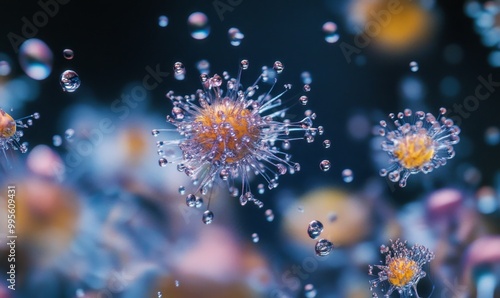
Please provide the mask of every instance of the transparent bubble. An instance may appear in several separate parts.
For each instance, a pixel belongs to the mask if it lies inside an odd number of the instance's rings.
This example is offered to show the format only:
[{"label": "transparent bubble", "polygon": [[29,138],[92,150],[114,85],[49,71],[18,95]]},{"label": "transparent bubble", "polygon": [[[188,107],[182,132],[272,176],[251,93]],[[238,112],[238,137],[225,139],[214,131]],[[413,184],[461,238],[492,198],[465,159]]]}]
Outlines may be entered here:
[{"label": "transparent bubble", "polygon": [[54,135],[52,139],[53,145],[56,147],[58,147],[62,145],[62,137],[59,135]]},{"label": "transparent bubble", "polygon": [[53,54],[49,47],[42,41],[38,39],[27,39],[21,46],[19,50],[19,60],[21,67],[26,74],[31,78],[37,80],[42,80],[47,78],[50,74],[52,70]]},{"label": "transparent bubble", "polygon": [[70,128],[69,128],[65,131],[65,135],[64,133],[66,139],[68,140],[72,140],[73,137],[75,133],[74,129]]},{"label": "transparent bubble", "polygon": [[68,60],[72,60],[74,57],[74,53],[72,49],[64,49],[63,52],[63,57]]},{"label": "transparent bubble", "polygon": [[231,45],[234,46],[239,46],[244,37],[244,33],[243,35],[238,28],[233,28],[235,27],[228,29],[228,35],[230,42]]},{"label": "transparent bubble", "polygon": [[196,67],[200,73],[201,74],[209,74],[210,70],[210,65],[209,61],[205,60],[201,60],[196,63]]},{"label": "transparent bubble", "polygon": [[253,233],[252,236],[252,241],[255,243],[259,242],[259,237],[257,233]]},{"label": "transparent bubble", "polygon": [[500,129],[497,127],[490,127],[486,129],[484,136],[485,142],[489,145],[494,146],[499,144],[500,142]]},{"label": "transparent bubble", "polygon": [[186,72],[186,70],[182,62],[175,62],[174,65],[173,69],[174,73],[174,78],[178,80],[184,80]]},{"label": "transparent bubble", "polygon": [[301,80],[303,84],[310,84],[312,83],[312,79],[311,74],[307,71],[305,71],[301,73]]},{"label": "transparent bubble", "polygon": [[299,100],[302,105],[306,105],[308,101],[308,97],[304,95],[300,96]]},{"label": "transparent bubble", "polygon": [[314,289],[314,285],[310,284],[306,284],[304,287],[304,293],[306,298],[315,298],[317,294],[317,292],[315,288]]},{"label": "transparent bubble", "polygon": [[163,15],[161,15],[160,17],[159,15],[158,21],[158,25],[161,27],[167,27],[169,22],[169,20],[167,16]]},{"label": "transparent bubble", "polygon": [[207,211],[204,211],[202,219],[203,223],[207,224],[211,224],[213,222],[214,216],[213,212],[209,210],[205,210]]},{"label": "transparent bubble", "polygon": [[307,231],[308,234],[311,239],[316,239],[319,237],[323,230],[323,225],[320,221],[316,220],[314,220],[310,222],[308,226]]},{"label": "transparent bubble", "polygon": [[316,255],[321,256],[326,256],[330,254],[333,249],[333,245],[329,240],[325,239],[322,239],[318,240],[315,246],[315,249]]},{"label": "transparent bubble", "polygon": [[265,212],[266,219],[268,222],[272,222],[274,219],[274,215],[272,210],[271,209],[267,209]]},{"label": "transparent bubble", "polygon": [[419,66],[417,62],[415,61],[411,61],[409,65],[410,66],[410,70],[413,72],[417,72],[419,70]]},{"label": "transparent bubble", "polygon": [[353,181],[353,173],[351,169],[344,169],[342,172],[342,176],[343,180],[345,183],[349,183]]},{"label": "transparent bubble", "polygon": [[204,13],[200,12],[193,12],[188,18],[188,25],[190,32],[191,36],[195,39],[200,40],[207,38],[210,33],[210,28],[208,20],[208,18]]},{"label": "transparent bubble", "polygon": [[331,147],[331,141],[327,139],[323,141],[323,147],[327,149]]},{"label": "transparent bubble", "polygon": [[80,79],[78,75],[75,71],[71,70],[66,70],[61,74],[60,79],[60,84],[62,88],[63,91],[71,93],[75,91],[79,88],[81,83]]},{"label": "transparent bubble", "polygon": [[325,172],[329,170],[330,170],[331,166],[331,164],[329,160],[325,160],[321,161],[319,166],[321,170]]},{"label": "transparent bubble", "polygon": [[11,72],[11,67],[9,62],[5,60],[0,60],[0,76],[6,76],[10,74]]},{"label": "transparent bubble", "polygon": [[333,22],[327,22],[323,24],[322,29],[325,35],[325,41],[329,43],[336,43],[339,39],[340,37],[338,33],[337,32],[337,25]]}]

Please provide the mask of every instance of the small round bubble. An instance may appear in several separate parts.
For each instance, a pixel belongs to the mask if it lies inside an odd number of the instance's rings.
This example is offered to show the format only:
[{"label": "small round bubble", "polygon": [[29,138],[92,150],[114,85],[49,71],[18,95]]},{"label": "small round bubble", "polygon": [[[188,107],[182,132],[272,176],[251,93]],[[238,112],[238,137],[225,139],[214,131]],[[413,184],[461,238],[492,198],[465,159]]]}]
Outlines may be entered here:
[{"label": "small round bubble", "polygon": [[255,243],[259,242],[259,235],[257,233],[253,233],[251,236],[252,238],[252,242]]},{"label": "small round bubble", "polygon": [[326,256],[330,254],[333,249],[333,245],[329,240],[325,239],[322,239],[318,240],[315,246],[315,249],[316,255],[321,256]]},{"label": "small round bubble", "polygon": [[299,102],[303,105],[307,105],[308,99],[308,97],[304,95],[302,95],[301,97],[300,95]]},{"label": "small round bubble", "polygon": [[267,221],[270,222],[272,222],[274,219],[274,215],[272,209],[267,209],[265,212],[265,216]]},{"label": "small round bubble", "polygon": [[284,70],[284,66],[283,66],[282,62],[279,61],[275,61],[273,65],[273,69],[279,74]]},{"label": "small round bubble", "polygon": [[188,18],[188,25],[190,32],[191,36],[195,39],[200,40],[207,38],[210,33],[210,28],[208,20],[208,18],[205,13],[199,12],[193,12]]},{"label": "small round bubble", "polygon": [[419,70],[419,66],[417,62],[415,61],[411,61],[409,65],[411,71],[413,72],[417,72]]},{"label": "small round bubble", "polygon": [[337,25],[333,22],[327,22],[323,24],[322,29],[325,37],[325,41],[329,43],[336,43],[339,39],[340,37],[338,33],[337,32]]},{"label": "small round bubble", "polygon": [[310,84],[312,83],[312,79],[311,74],[307,71],[305,71],[301,73],[301,80],[303,84]]},{"label": "small round bubble", "polygon": [[186,70],[182,62],[175,62],[173,68],[174,74],[174,78],[178,80],[182,80],[185,78]]},{"label": "small round bubble", "polygon": [[62,145],[62,137],[59,135],[54,135],[52,139],[52,142],[55,147],[58,147]]},{"label": "small round bubble", "polygon": [[306,92],[310,92],[311,90],[311,86],[309,84],[305,84],[303,87],[303,90]]},{"label": "small round bubble", "polygon": [[322,161],[321,161],[319,166],[322,171],[325,172],[329,171],[331,167],[331,164],[329,160],[324,160]]},{"label": "small round bubble", "polygon": [[319,237],[323,230],[323,225],[320,221],[316,220],[314,220],[310,222],[308,226],[307,231],[308,234],[311,239],[316,239]]},{"label": "small round bubble", "polygon": [[204,211],[202,218],[203,223],[207,224],[211,224],[213,222],[214,216],[213,212],[209,210],[205,210],[207,211]]},{"label": "small round bubble", "polygon": [[62,88],[63,91],[71,93],[74,92],[80,87],[81,81],[78,75],[75,71],[71,70],[66,70],[61,74],[60,79],[60,84]]},{"label": "small round bubble", "polygon": [[230,42],[231,45],[234,46],[239,46],[241,43],[244,37],[244,34],[240,32],[241,31],[237,28],[233,28],[235,27],[228,29],[228,35]]},{"label": "small round bubble", "polygon": [[169,20],[167,16],[163,15],[161,15],[160,17],[159,15],[158,21],[158,25],[161,27],[167,27],[169,23]]},{"label": "small round bubble", "polygon": [[349,183],[353,181],[354,175],[353,177],[353,173],[351,169],[344,169],[342,172],[342,176],[343,180],[345,183]]},{"label": "small round bubble", "polygon": [[71,49],[64,49],[63,52],[63,57],[68,60],[72,60],[74,57],[74,51]]},{"label": "small round bubble", "polygon": [[306,284],[304,287],[304,293],[306,298],[315,298],[317,294],[317,292],[313,284]]},{"label": "small round bubble", "polygon": [[202,59],[204,60],[201,60],[196,63],[196,67],[200,73],[201,74],[208,74],[210,71],[210,65],[209,61]]}]

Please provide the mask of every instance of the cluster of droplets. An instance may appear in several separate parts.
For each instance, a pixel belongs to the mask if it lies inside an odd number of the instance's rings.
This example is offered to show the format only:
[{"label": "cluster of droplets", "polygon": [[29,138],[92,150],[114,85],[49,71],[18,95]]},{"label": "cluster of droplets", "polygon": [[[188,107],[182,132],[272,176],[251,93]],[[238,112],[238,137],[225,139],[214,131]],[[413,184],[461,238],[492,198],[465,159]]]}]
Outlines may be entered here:
[{"label": "cluster of droplets", "polygon": [[381,144],[382,150],[386,151],[390,158],[390,167],[379,170],[382,177],[388,176],[389,180],[393,182],[399,182],[399,187],[405,187],[408,177],[412,174],[416,174],[420,172],[427,173],[431,172],[435,169],[446,164],[447,160],[452,158],[456,155],[453,146],[459,142],[459,136],[460,130],[458,126],[454,125],[453,121],[445,117],[446,112],[446,108],[440,108],[440,112],[438,118],[429,113],[418,111],[413,114],[411,110],[407,109],[397,114],[392,113],[388,116],[393,122],[395,129],[390,130],[386,121],[380,121],[379,135],[385,137]]},{"label": "cluster of droplets", "polygon": [[23,135],[23,129],[27,128],[33,124],[33,120],[39,119],[40,115],[37,113],[15,120],[7,113],[4,110],[0,109],[0,148],[3,152],[4,156],[6,156],[6,151],[10,149],[13,150],[18,150],[22,152],[22,153],[26,153],[28,149],[28,143],[21,143],[21,138]]},{"label": "cluster of droplets", "polygon": [[392,241],[390,246],[380,245],[380,253],[386,257],[382,265],[369,265],[368,273],[372,276],[377,276],[377,278],[370,281],[370,289],[373,293],[373,297],[377,297],[376,290],[379,285],[387,283],[389,288],[380,290],[385,292],[384,297],[389,297],[396,290],[400,295],[400,297],[409,297],[413,295],[413,290],[417,298],[419,296],[416,287],[421,278],[426,277],[426,272],[421,268],[435,258],[434,253],[424,246],[416,244],[409,248],[407,246],[407,242],[397,239],[396,241]]},{"label": "cluster of droplets", "polygon": [[[211,76],[203,72],[200,76],[203,89],[191,95],[177,96],[171,91],[166,94],[173,104],[171,115],[167,115],[167,123],[176,127],[172,129],[155,129],[151,132],[156,138],[162,132],[177,132],[182,138],[157,141],[160,167],[166,166],[170,163],[177,163],[177,170],[189,176],[198,187],[197,191],[187,196],[188,206],[194,206],[192,197],[198,194],[207,195],[214,183],[219,181],[227,185],[231,196],[238,197],[242,206],[250,202],[261,208],[265,205],[251,192],[249,181],[252,174],[259,175],[265,179],[269,190],[277,188],[279,176],[288,173],[292,174],[300,170],[300,164],[291,161],[291,155],[285,152],[291,147],[291,142],[303,138],[309,143],[313,142],[316,135],[323,133],[323,129],[312,127],[316,114],[309,110],[305,114],[305,118],[297,122],[285,119],[287,107],[283,108],[282,96],[291,88],[291,84],[285,84],[284,91],[274,97],[270,95],[278,80],[270,75],[271,71],[265,67],[254,84],[244,89],[240,84],[241,72],[249,68],[248,60],[242,60],[237,78],[231,78],[226,71],[222,77],[216,74]],[[182,156],[167,158],[163,147],[176,146],[182,151]],[[211,223],[214,215],[209,209],[211,194],[202,220],[206,223]],[[185,66],[178,61],[174,66],[174,76],[185,76]],[[276,61],[271,69],[277,76],[285,69],[281,61]],[[257,96],[260,82],[272,83],[270,89]],[[259,183],[258,194],[264,193],[265,185]],[[304,84],[304,91],[309,92],[311,87]],[[299,97],[299,103],[304,105],[304,97]]]},{"label": "cluster of droplets", "polygon": [[314,220],[309,223],[307,230],[307,232],[310,238],[314,240],[318,239],[315,246],[315,249],[316,255],[321,256],[326,256],[330,254],[334,247],[334,245],[328,240],[323,238],[319,239],[320,236],[323,231],[324,227],[322,223],[318,220]]}]

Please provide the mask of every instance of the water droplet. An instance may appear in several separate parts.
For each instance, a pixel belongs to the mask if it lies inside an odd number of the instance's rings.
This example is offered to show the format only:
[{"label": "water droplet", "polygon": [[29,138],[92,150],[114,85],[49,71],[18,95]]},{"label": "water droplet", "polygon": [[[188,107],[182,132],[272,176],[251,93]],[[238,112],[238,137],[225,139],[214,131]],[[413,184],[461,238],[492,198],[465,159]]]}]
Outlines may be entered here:
[{"label": "water droplet", "polygon": [[158,298],[162,298],[163,297],[161,292],[159,291],[158,290],[157,296]]},{"label": "water droplet", "polygon": [[197,208],[201,208],[203,205],[203,198],[199,197],[196,197],[195,206]]},{"label": "water droplet", "polygon": [[265,187],[264,184],[260,184],[257,186],[258,192],[258,193],[262,195],[262,193],[263,195],[265,191]]},{"label": "water droplet", "polygon": [[306,284],[304,287],[304,293],[306,298],[315,298],[317,294],[317,292],[313,285],[311,284]]},{"label": "water droplet", "polygon": [[174,73],[174,78],[178,80],[184,80],[186,72],[186,70],[183,64],[184,63],[179,62],[175,62],[174,65],[173,69]]},{"label": "water droplet", "polygon": [[196,196],[193,194],[188,194],[186,197],[186,205],[189,207],[195,207],[196,201]]},{"label": "water droplet", "polygon": [[351,169],[344,169],[342,172],[342,176],[343,180],[345,183],[349,183],[353,181],[353,173]]},{"label": "water droplet", "polygon": [[410,66],[410,70],[413,72],[417,72],[419,70],[419,66],[417,62],[415,61],[411,61],[409,65]]},{"label": "water droplet", "polygon": [[19,60],[21,67],[26,74],[31,78],[37,80],[42,80],[47,78],[50,74],[52,70],[53,54],[49,47],[42,41],[38,39],[27,39],[21,46],[19,50]]},{"label": "water droplet", "polygon": [[252,241],[255,243],[259,242],[259,237],[257,233],[253,233],[252,236]]},{"label": "water droplet", "polygon": [[156,137],[159,135],[160,131],[157,129],[153,129],[152,131],[152,135]]},{"label": "water droplet", "polygon": [[308,101],[308,97],[304,95],[300,96],[299,100],[302,105],[306,105]]},{"label": "water droplet", "polygon": [[337,32],[337,25],[333,22],[327,22],[323,24],[322,29],[325,35],[325,41],[329,43],[336,43],[339,39],[340,36],[339,35]]},{"label": "water droplet", "polygon": [[66,70],[61,74],[60,79],[60,84],[62,88],[63,91],[68,92],[70,93],[75,91],[80,87],[81,81],[78,75],[75,71],[71,70]]},{"label": "water droplet", "polygon": [[279,74],[284,70],[284,66],[283,66],[282,62],[278,61],[275,61],[273,67],[274,70]]},{"label": "water droplet", "polygon": [[179,186],[178,190],[179,194],[184,195],[185,193],[186,188],[183,186]]},{"label": "water droplet", "polygon": [[336,213],[334,212],[332,212],[328,214],[328,221],[331,223],[337,220],[337,216],[338,217]]},{"label": "water droplet", "polygon": [[380,247],[380,253],[383,254],[388,252],[389,251],[389,247],[385,246],[387,245],[382,244]]},{"label": "water droplet", "polygon": [[267,209],[265,212],[266,219],[268,222],[272,222],[274,219],[274,215],[272,210],[271,209]]},{"label": "water droplet", "polygon": [[249,61],[245,59],[243,61],[242,59],[240,63],[242,68],[244,70],[248,69],[249,65]]},{"label": "water droplet", "polygon": [[229,179],[230,174],[228,169],[221,169],[219,175],[221,180],[225,181]]},{"label": "water droplet", "polygon": [[201,74],[208,74],[210,71],[210,65],[209,61],[205,60],[201,60],[196,63],[196,67],[200,73]]},{"label": "water droplet", "polygon": [[297,207],[298,211],[298,212],[303,213],[304,213],[304,209],[303,206],[299,206]]},{"label": "water droplet", "polygon": [[201,40],[205,39],[210,33],[210,28],[208,20],[208,18],[204,13],[200,12],[193,12],[188,18],[188,25],[190,32],[191,35],[194,39]]},{"label": "water droplet", "polygon": [[62,137],[59,135],[54,135],[52,139],[53,145],[56,147],[58,147],[62,145]]},{"label": "water droplet", "polygon": [[79,289],[76,290],[76,297],[80,298],[85,296],[85,294],[84,290],[79,288]]},{"label": "water droplet", "polygon": [[228,34],[230,42],[232,46],[239,46],[244,37],[244,33],[243,35],[238,28],[233,28],[235,27],[228,29]]},{"label": "water droplet", "polygon": [[330,254],[333,248],[333,244],[328,240],[324,239],[319,239],[321,240],[318,240],[315,246],[315,249],[316,255],[321,256],[326,256]]},{"label": "water droplet", "polygon": [[311,90],[311,88],[309,84],[305,84],[303,87],[303,90],[306,92],[310,92]]},{"label": "water droplet", "polygon": [[167,16],[163,15],[161,15],[160,17],[159,15],[158,21],[158,25],[161,27],[167,27],[169,22],[169,20]]},{"label": "water droplet", "polygon": [[74,57],[74,53],[72,49],[64,49],[63,52],[63,57],[68,60],[72,60]]},{"label": "water droplet", "polygon": [[487,128],[484,135],[485,142],[489,145],[492,146],[498,145],[500,142],[500,129],[497,127],[492,126],[492,127]]},{"label": "water droplet", "polygon": [[176,280],[175,281],[175,286],[178,287],[180,286],[180,281]]},{"label": "water droplet", "polygon": [[331,141],[327,139],[323,141],[323,147],[327,149],[328,147],[329,149],[331,145]]},{"label": "water droplet", "polygon": [[211,224],[213,221],[214,215],[212,211],[208,210],[206,210],[203,214],[202,221],[206,224]]},{"label": "water droplet", "polygon": [[320,162],[320,169],[325,172],[329,170],[330,170],[331,166],[331,164],[329,160],[324,160]]},{"label": "water droplet", "polygon": [[12,69],[9,62],[5,60],[0,60],[0,76],[6,76],[10,74]]},{"label": "water droplet", "polygon": [[71,140],[73,137],[75,133],[74,129],[70,128],[69,128],[65,131],[65,135],[64,133],[66,139],[69,140]]},{"label": "water droplet", "polygon": [[161,157],[158,161],[160,167],[164,167],[168,165],[168,161],[166,157]]},{"label": "water droplet", "polygon": [[311,74],[307,71],[305,71],[301,73],[301,79],[303,84],[310,84],[312,83],[312,79]]},{"label": "water droplet", "polygon": [[307,231],[310,238],[312,239],[316,239],[319,237],[323,230],[323,225],[320,221],[316,220],[314,220],[309,223]]}]

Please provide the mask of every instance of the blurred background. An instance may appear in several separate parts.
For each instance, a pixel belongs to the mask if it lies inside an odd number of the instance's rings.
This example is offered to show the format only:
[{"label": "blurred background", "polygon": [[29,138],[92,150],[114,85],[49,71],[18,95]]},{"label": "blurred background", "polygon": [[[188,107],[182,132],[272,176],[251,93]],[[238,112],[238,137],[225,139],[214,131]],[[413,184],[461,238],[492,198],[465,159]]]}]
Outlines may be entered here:
[{"label": "blurred background", "polygon": [[[427,246],[437,257],[423,269],[428,273],[417,285],[421,297],[500,297],[500,124],[498,119],[500,72],[500,1],[404,0],[252,1],[246,0],[93,2],[74,0],[42,0],[38,1],[4,1],[0,6],[0,107],[16,119],[38,112],[42,116],[25,130],[22,140],[29,143],[29,152],[9,151],[8,160],[2,159],[0,271],[9,271],[7,237],[7,186],[16,185],[16,291],[8,290],[7,273],[0,280],[0,297],[370,297],[368,264],[381,264],[380,245],[399,238]],[[236,75],[241,59],[249,59],[250,66],[241,79],[244,87],[252,84],[265,67],[281,60],[285,68],[273,93],[278,93],[287,82],[294,87],[283,98],[296,102],[304,84],[311,86],[306,107],[316,113],[315,125],[322,125],[326,132],[313,143],[293,142],[290,152],[302,171],[281,177],[279,188],[258,194],[265,207],[240,206],[237,198],[230,197],[224,187],[214,189],[210,206],[215,215],[213,224],[205,225],[201,219],[204,208],[188,208],[184,196],[195,188],[184,174],[178,172],[174,164],[159,168],[156,141],[150,130],[168,127],[164,120],[173,107],[165,95],[170,89],[179,94],[191,94],[200,88],[199,72]],[[373,135],[374,127],[390,113],[409,108],[436,114],[444,106],[462,130],[454,159],[430,174],[412,175],[404,189],[377,175],[387,163],[387,154],[379,149],[382,139]],[[325,227],[321,237],[333,242],[334,248],[327,256],[316,256],[315,243],[306,233],[309,221],[320,220]],[[175,62],[182,62],[186,70],[180,77],[172,74]],[[479,85],[490,94],[483,100],[473,100]],[[301,119],[305,110],[296,105],[288,113]],[[330,171],[319,170],[322,159],[331,161]],[[256,191],[263,178],[254,177],[251,187]]]}]

